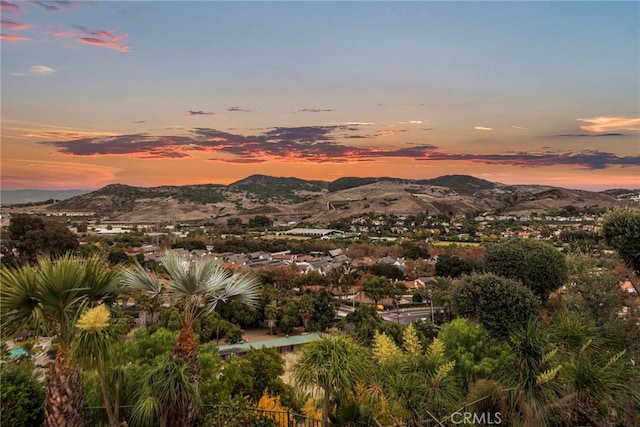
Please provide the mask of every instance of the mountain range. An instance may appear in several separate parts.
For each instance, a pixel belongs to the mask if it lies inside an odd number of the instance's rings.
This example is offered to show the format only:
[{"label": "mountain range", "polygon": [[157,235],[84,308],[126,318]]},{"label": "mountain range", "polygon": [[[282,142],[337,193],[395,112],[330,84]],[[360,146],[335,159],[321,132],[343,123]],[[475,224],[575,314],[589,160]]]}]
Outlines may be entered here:
[{"label": "mountain range", "polygon": [[537,185],[506,185],[466,175],[447,175],[433,179],[415,180],[386,177],[370,178],[344,177],[331,182],[259,175],[253,175],[228,185],[211,184],[175,186],[141,187],[113,184],[85,194],[74,195],[68,199],[28,206],[13,205],[10,211],[63,212],[93,212],[100,216],[114,220],[140,222],[163,221],[190,221],[225,222],[232,217],[247,218],[263,215],[280,222],[299,221],[320,225],[342,218],[368,213],[405,215],[427,212],[431,214],[445,213],[500,212],[516,214],[545,213],[564,208],[603,208],[632,203],[618,198],[638,195],[638,190],[619,189],[595,192]]}]

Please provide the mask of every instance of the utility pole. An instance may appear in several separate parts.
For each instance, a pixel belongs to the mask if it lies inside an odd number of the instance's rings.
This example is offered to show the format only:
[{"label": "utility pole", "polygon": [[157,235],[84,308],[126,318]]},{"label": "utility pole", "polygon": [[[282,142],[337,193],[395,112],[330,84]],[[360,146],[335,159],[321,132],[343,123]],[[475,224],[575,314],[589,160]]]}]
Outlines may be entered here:
[{"label": "utility pole", "polygon": [[428,289],[428,294],[430,301],[431,313],[431,317],[432,325],[435,326],[434,313],[433,299],[432,294],[432,290],[430,289]]}]

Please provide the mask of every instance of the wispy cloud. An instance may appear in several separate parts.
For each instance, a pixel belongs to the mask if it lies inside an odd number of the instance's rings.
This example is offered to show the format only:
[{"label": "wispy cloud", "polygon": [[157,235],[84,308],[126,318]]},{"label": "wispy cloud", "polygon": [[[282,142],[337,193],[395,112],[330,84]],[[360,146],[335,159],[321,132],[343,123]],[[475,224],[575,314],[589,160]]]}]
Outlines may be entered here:
[{"label": "wispy cloud", "polygon": [[213,116],[218,115],[217,113],[209,111],[197,110],[189,110],[188,112],[183,114],[183,117],[207,116]]},{"label": "wispy cloud", "polygon": [[22,13],[22,9],[18,3],[12,2],[4,0],[3,0],[1,1],[0,2],[0,10],[5,13],[16,14]]},{"label": "wispy cloud", "polygon": [[467,161],[484,164],[514,166],[518,167],[531,168],[554,166],[562,165],[567,166],[573,166],[579,169],[594,170],[601,169],[605,169],[612,166],[640,166],[640,156],[635,156],[619,157],[612,153],[596,151],[583,151],[575,153],[570,152],[562,153],[531,153],[525,152],[501,154],[455,154],[433,151],[426,154],[424,158],[416,160],[435,161]]},{"label": "wispy cloud", "polygon": [[43,65],[34,65],[30,67],[26,70],[27,71],[10,73],[10,75],[15,76],[24,76],[45,77],[53,74],[57,71],[49,66]]},{"label": "wispy cloud", "polygon": [[397,130],[393,129],[381,129],[376,133],[376,137],[383,137],[396,136],[398,132]]},{"label": "wispy cloud", "polygon": [[18,31],[30,28],[33,26],[30,24],[17,22],[5,19],[1,19],[1,26],[4,28],[15,31]]},{"label": "wispy cloud", "polygon": [[493,131],[494,129],[489,127],[479,126],[475,126],[474,128],[475,130],[486,131]]},{"label": "wispy cloud", "polygon": [[396,107],[419,107],[424,106],[424,103],[408,104],[393,104],[381,103],[376,104],[381,107],[387,107],[391,106]]},{"label": "wispy cloud", "polygon": [[611,133],[595,134],[565,134],[555,135],[558,137],[611,137],[624,136],[626,135],[622,133],[618,133],[610,132]]},{"label": "wispy cloud", "polygon": [[132,121],[131,123],[135,124],[139,124],[146,123],[146,120],[138,120],[136,121]]},{"label": "wispy cloud", "polygon": [[302,109],[295,111],[297,112],[312,113],[316,113],[329,112],[336,111],[333,109],[326,109],[308,108],[304,108],[306,109]]},{"label": "wispy cloud", "polygon": [[1,33],[0,35],[0,39],[9,41],[13,42],[24,41],[29,41],[30,39],[26,37]]},{"label": "wispy cloud", "polygon": [[630,131],[640,131],[640,118],[613,116],[600,116],[592,118],[580,118],[576,120],[588,124],[580,126],[581,129],[591,132],[609,132],[625,130]]},{"label": "wispy cloud", "polygon": [[48,33],[54,36],[74,38],[79,42],[85,44],[115,49],[125,53],[131,51],[132,47],[124,44],[128,36],[127,34],[118,35],[114,31],[108,30],[93,30],[81,25],[74,25],[73,28],[76,31],[55,30]]},{"label": "wispy cloud", "polygon": [[520,126],[510,126],[514,129],[523,130],[527,128]]},{"label": "wispy cloud", "polygon": [[227,111],[232,112],[252,112],[252,110],[247,109],[243,109],[239,107],[229,107],[227,110]]},{"label": "wispy cloud", "polygon": [[371,122],[345,122],[337,123],[333,122],[335,123],[329,123],[330,126],[371,126],[375,124]]},{"label": "wispy cloud", "polygon": [[421,120],[410,120],[408,121],[403,121],[398,123],[402,124],[419,125],[426,124],[424,125],[428,125],[430,124],[429,121]]},{"label": "wispy cloud", "polygon": [[77,2],[73,1],[63,0],[50,1],[30,0],[29,3],[36,5],[49,12],[57,12],[63,10],[69,10],[74,8]]}]

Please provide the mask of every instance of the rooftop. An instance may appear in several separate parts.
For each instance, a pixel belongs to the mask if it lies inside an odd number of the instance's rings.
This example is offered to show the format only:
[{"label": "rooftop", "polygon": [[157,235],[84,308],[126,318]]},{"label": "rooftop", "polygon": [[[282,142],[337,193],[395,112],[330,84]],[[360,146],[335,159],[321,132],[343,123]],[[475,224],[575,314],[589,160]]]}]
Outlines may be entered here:
[{"label": "rooftop", "polygon": [[300,335],[289,336],[257,341],[225,345],[219,346],[218,354],[223,355],[235,353],[246,353],[252,348],[259,349],[263,347],[271,348],[273,347],[278,348],[290,346],[302,345],[315,340],[320,339],[320,334],[316,333],[304,333]]}]

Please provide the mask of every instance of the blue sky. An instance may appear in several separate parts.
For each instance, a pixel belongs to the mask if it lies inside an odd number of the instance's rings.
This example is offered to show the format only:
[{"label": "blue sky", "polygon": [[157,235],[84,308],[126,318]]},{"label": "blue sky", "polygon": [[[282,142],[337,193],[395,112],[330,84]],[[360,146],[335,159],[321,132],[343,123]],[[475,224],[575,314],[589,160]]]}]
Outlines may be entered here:
[{"label": "blue sky", "polygon": [[332,181],[342,176],[391,176],[422,179],[458,172],[509,184],[540,184],[589,189],[640,188],[640,8],[639,2],[144,2],[2,1],[2,188],[97,188],[113,182],[143,186],[198,183],[229,183],[255,173]]}]

